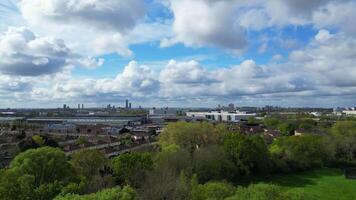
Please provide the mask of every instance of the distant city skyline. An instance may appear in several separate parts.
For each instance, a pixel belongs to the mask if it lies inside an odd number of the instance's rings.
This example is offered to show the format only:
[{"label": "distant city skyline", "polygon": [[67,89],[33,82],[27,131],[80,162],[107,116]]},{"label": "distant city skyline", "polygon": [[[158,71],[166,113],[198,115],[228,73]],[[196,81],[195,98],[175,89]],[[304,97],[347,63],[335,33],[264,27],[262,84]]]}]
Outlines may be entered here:
[{"label": "distant city skyline", "polygon": [[65,104],[73,108],[83,104],[87,107],[101,107],[109,104],[124,107],[126,98],[132,103],[132,107],[214,107],[231,103],[237,106],[259,106],[270,105],[288,107],[356,107],[356,19],[356,0],[297,1],[291,0],[277,0],[273,1],[257,0],[248,1],[228,0],[93,0],[89,1],[83,0],[2,0],[0,4],[0,108],[58,108]]}]

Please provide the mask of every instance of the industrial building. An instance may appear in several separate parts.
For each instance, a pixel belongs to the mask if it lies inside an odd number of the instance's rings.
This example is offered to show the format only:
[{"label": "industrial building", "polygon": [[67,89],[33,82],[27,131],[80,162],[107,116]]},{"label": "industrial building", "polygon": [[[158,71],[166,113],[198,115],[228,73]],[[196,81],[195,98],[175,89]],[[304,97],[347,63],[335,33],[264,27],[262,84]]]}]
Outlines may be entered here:
[{"label": "industrial building", "polygon": [[356,115],[356,110],[345,110],[341,112],[345,114],[348,115]]},{"label": "industrial building", "polygon": [[208,120],[214,121],[233,122],[239,122],[243,120],[247,120],[251,117],[255,117],[256,115],[256,113],[250,113],[237,111],[233,112],[221,111],[212,111],[208,112],[188,112],[185,114],[189,117],[197,117],[204,118]]},{"label": "industrial building", "polygon": [[149,115],[159,115],[157,116],[163,115],[165,116],[170,115],[174,116],[179,115],[183,115],[185,111],[182,109],[175,108],[171,108],[165,107],[167,108],[153,108],[149,110]]}]

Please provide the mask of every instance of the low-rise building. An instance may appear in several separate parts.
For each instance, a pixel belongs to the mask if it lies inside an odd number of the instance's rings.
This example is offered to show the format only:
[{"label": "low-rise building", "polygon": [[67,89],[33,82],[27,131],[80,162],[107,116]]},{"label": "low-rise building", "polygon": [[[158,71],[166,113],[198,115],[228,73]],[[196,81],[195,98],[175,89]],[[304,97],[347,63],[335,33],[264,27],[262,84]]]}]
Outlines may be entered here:
[{"label": "low-rise building", "polygon": [[348,115],[356,115],[356,110],[345,110],[341,113]]},{"label": "low-rise building", "polygon": [[72,133],[76,131],[76,126],[73,124],[47,124],[47,126],[45,130],[46,131],[50,132],[65,133]]},{"label": "low-rise building", "polygon": [[244,120],[248,120],[251,117],[255,117],[256,115],[256,113],[250,113],[237,111],[233,112],[221,111],[211,111],[209,112],[188,112],[185,114],[189,117],[195,117],[204,118],[213,121],[235,122],[239,122]]}]

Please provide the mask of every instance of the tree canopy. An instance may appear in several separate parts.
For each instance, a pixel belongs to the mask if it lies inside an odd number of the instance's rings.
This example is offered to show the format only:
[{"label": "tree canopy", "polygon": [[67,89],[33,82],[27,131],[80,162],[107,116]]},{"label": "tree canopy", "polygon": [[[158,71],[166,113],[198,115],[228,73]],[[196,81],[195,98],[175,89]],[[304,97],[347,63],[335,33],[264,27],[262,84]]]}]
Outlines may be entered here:
[{"label": "tree canopy", "polygon": [[112,177],[105,174],[109,164],[109,159],[107,159],[103,153],[97,150],[80,150],[72,155],[70,162],[74,169],[77,175],[82,177],[86,184],[85,191],[90,192],[96,191],[99,189],[103,188],[108,185],[110,185],[111,180],[109,179]]},{"label": "tree canopy", "polygon": [[246,136],[239,134],[232,133],[227,135],[224,141],[224,147],[228,155],[232,161],[235,165],[239,175],[248,175],[253,172],[260,173],[268,173],[270,170],[269,158],[267,145],[261,137],[257,136]]},{"label": "tree canopy", "polygon": [[72,172],[70,165],[66,159],[64,152],[56,148],[48,147],[42,147],[35,149],[31,149],[17,155],[11,163],[9,168],[2,171],[0,179],[0,196],[4,199],[45,199],[51,199],[59,193],[62,187],[68,183],[72,177]]},{"label": "tree canopy", "polygon": [[172,123],[167,125],[164,130],[160,137],[159,142],[161,146],[169,145],[171,144],[175,144],[183,148],[188,149],[192,151],[205,145],[212,144],[216,144],[222,141],[222,139],[227,131],[223,125],[218,126],[214,126],[213,124],[207,122],[199,123],[178,122],[176,123]]},{"label": "tree canopy", "polygon": [[123,188],[118,187],[109,189],[105,189],[100,191],[96,193],[85,195],[71,194],[67,194],[63,196],[61,195],[55,198],[54,200],[138,200],[138,196],[134,189],[128,186],[124,186]]},{"label": "tree canopy", "polygon": [[126,153],[118,156],[113,159],[112,162],[112,166],[115,173],[118,178],[124,183],[136,186],[141,182],[142,182],[145,172],[145,170],[149,170],[153,168],[153,161],[151,155],[148,153],[129,152],[131,153]]}]

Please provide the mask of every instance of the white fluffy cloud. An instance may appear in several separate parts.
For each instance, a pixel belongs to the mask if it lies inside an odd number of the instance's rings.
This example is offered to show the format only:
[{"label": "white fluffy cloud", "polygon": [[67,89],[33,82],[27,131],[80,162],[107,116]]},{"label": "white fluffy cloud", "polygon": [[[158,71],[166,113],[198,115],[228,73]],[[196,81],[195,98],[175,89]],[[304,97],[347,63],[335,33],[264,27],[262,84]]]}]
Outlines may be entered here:
[{"label": "white fluffy cloud", "polygon": [[164,68],[160,73],[160,81],[168,85],[172,83],[173,85],[174,83],[181,84],[188,83],[192,84],[197,83],[202,83],[209,82],[213,81],[213,76],[206,70],[197,62],[193,60],[188,62],[178,62],[174,60],[171,60]]},{"label": "white fluffy cloud", "polygon": [[194,1],[186,0],[171,0],[169,5],[174,15],[173,29],[174,35],[172,38],[166,39],[161,42],[161,46],[168,46],[177,43],[183,43],[187,46],[213,46],[222,48],[237,52],[245,48],[247,44],[243,30],[234,18],[235,13],[234,12],[236,8],[235,3],[227,1],[222,1],[198,0]]},{"label": "white fluffy cloud", "polygon": [[153,73],[148,66],[140,65],[136,61],[131,61],[126,67],[125,65],[124,71],[116,76],[116,78],[112,80],[99,80],[96,86],[97,89],[99,90],[111,92],[121,92],[126,94],[139,95],[142,93],[146,94],[150,93],[158,88],[158,81],[154,77]]},{"label": "white fluffy cloud", "polygon": [[25,19],[34,24],[41,24],[46,21],[55,22],[64,25],[68,24],[73,25],[85,25],[90,29],[108,29],[123,32],[133,27],[140,18],[144,16],[145,10],[142,0],[132,0],[128,1],[124,0],[49,0],[19,0],[19,6]]},{"label": "white fluffy cloud", "polygon": [[[292,99],[296,102],[304,103],[305,99],[316,98],[320,96],[327,96],[331,99],[335,96],[352,95],[356,90],[356,64],[353,59],[355,52],[345,53],[351,49],[345,49],[345,43],[340,43],[342,35],[335,35],[327,41],[321,42],[316,40],[306,48],[299,51],[300,56],[291,57],[285,62],[263,66],[258,65],[252,60],[245,60],[239,65],[209,70],[196,61],[183,62],[170,60],[160,72],[156,73],[151,70],[149,66],[140,65],[134,61],[125,66],[124,70],[113,78],[77,78],[70,75],[61,75],[38,80],[33,80],[16,79],[17,81],[10,85],[0,81],[0,91],[10,91],[27,99],[37,102],[61,102],[65,101],[74,102],[83,101],[88,103],[107,102],[115,102],[127,98],[151,101],[153,99],[157,102],[168,100],[172,101],[198,101],[204,104],[219,99],[241,99],[241,101],[253,101],[263,103],[267,100],[287,104]],[[338,63],[337,68],[334,64],[338,61],[332,62],[332,58],[319,55],[330,55],[331,49],[335,49],[335,58],[345,60]],[[32,83],[30,88],[23,87],[27,83]],[[310,59],[304,59],[302,54],[307,54]],[[344,40],[350,44],[356,41]]]},{"label": "white fluffy cloud", "polygon": [[124,69],[122,73],[117,74],[115,78],[101,78],[97,79],[91,78],[76,78],[71,76],[57,77],[53,78],[50,85],[44,85],[45,79],[37,83],[38,87],[34,88],[30,93],[31,98],[37,101],[49,100],[54,101],[82,101],[94,103],[99,102],[109,102],[116,101],[121,98],[147,98],[158,90],[159,86],[159,82],[154,78],[154,74],[147,66],[141,65],[134,61],[131,61]]},{"label": "white fluffy cloud", "polygon": [[[140,65],[134,61],[130,62],[124,69],[122,73],[117,74],[115,78],[88,78],[80,79],[65,74],[54,77],[50,85],[44,84],[48,79],[34,81],[17,78],[12,84],[6,84],[6,81],[0,82],[0,90],[5,91],[11,90],[18,94],[28,93],[30,89],[30,96],[34,99],[45,99],[53,101],[70,99],[74,101],[85,99],[90,102],[105,101],[109,102],[119,98],[144,98],[154,97],[159,101],[163,99],[197,99],[218,97],[223,98],[246,98],[250,99],[257,98],[281,100],[293,97],[308,98],[322,96],[332,96],[352,95],[356,90],[356,50],[356,40],[346,34],[339,33],[333,34],[323,29],[316,34],[314,40],[304,48],[292,52],[286,60],[280,63],[273,63],[266,65],[258,65],[252,60],[246,60],[238,65],[211,70],[207,69],[197,61],[178,61],[172,60],[167,63],[163,69],[158,72],[152,71],[149,66]],[[1,79],[9,80],[9,76],[5,76]],[[31,87],[25,87],[26,83],[31,83]],[[27,33],[29,38],[34,34]]]},{"label": "white fluffy cloud", "polygon": [[324,29],[320,30],[319,30],[318,34],[315,37],[316,41],[321,42],[325,42],[333,37],[331,33],[330,35],[330,32]]},{"label": "white fluffy cloud", "polygon": [[[68,0],[64,1],[60,0],[17,0],[17,4],[24,19],[32,29],[43,35],[48,35],[63,39],[67,43],[69,48],[74,52],[78,54],[84,54],[88,56],[96,56],[111,53],[115,53],[127,57],[134,55],[129,48],[129,44],[133,44],[138,40],[143,40],[141,38],[158,39],[152,36],[144,36],[150,34],[150,32],[144,33],[143,30],[137,30],[136,25],[141,24],[146,11],[146,6],[143,0],[132,0],[128,1],[122,0]],[[141,36],[133,35],[139,31]],[[140,27],[147,29],[145,26],[138,26]]]},{"label": "white fluffy cloud", "polygon": [[246,12],[247,13],[242,14],[239,20],[240,21],[240,25],[245,28],[255,30],[260,30],[266,27],[266,26],[269,22],[270,18],[266,12],[262,9],[252,9]]},{"label": "white fluffy cloud", "polygon": [[315,41],[310,44],[303,50],[295,51],[291,53],[291,65],[297,66],[298,70],[303,70],[309,73],[309,79],[313,81],[316,86],[325,87],[325,86],[332,87],[356,87],[356,62],[354,58],[356,57],[356,39],[341,33],[334,35],[325,30],[321,30],[315,37]]},{"label": "white fluffy cloud", "polygon": [[0,73],[0,95],[3,91],[5,93],[12,92],[16,93],[17,92],[26,92],[31,91],[32,87],[32,81],[22,77],[14,77],[6,75],[1,75]]},{"label": "white fluffy cloud", "polygon": [[122,34],[118,33],[110,35],[105,34],[98,36],[90,46],[94,51],[95,54],[100,54],[98,55],[104,54],[110,52],[114,52],[118,54],[126,57],[130,57],[133,56],[133,52],[128,48],[128,45],[126,39]]},{"label": "white fluffy cloud", "polygon": [[297,0],[299,1],[291,0],[275,0],[273,1],[266,1],[265,7],[265,11],[267,12],[270,17],[270,25],[286,25],[290,24],[301,25],[309,23],[314,11],[315,12],[324,6],[332,0]]},{"label": "white fluffy cloud", "polygon": [[187,0],[169,0],[167,5],[171,10],[174,16],[173,23],[173,36],[162,40],[160,46],[165,47],[178,43],[182,43],[190,47],[212,46],[235,52],[240,52],[245,49],[248,43],[245,34],[245,30],[259,30],[272,27],[283,27],[291,25],[312,25],[318,28],[336,28],[349,33],[356,33],[356,25],[354,21],[356,10],[356,2],[348,0],[302,0],[298,1],[292,0],[279,0],[269,1],[255,0],[251,1],[225,0],[218,0],[214,1],[208,0],[197,0],[193,1]]},{"label": "white fluffy cloud", "polygon": [[188,97],[205,96],[235,97],[247,95],[265,94],[285,92],[296,91],[302,90],[304,86],[298,84],[298,78],[291,73],[286,74],[283,76],[276,75],[279,69],[274,69],[273,67],[259,66],[252,60],[246,60],[239,65],[209,71],[207,70],[195,61],[185,62],[170,61],[160,73],[161,89],[161,94],[165,96],[184,96]]},{"label": "white fluffy cloud", "polygon": [[[145,13],[145,3],[141,0],[18,0],[19,11],[30,28],[12,28],[0,35],[0,97],[39,102],[83,101],[90,102],[112,102],[122,98],[153,99],[158,101],[170,99],[175,101],[187,99],[193,99],[203,103],[214,98],[241,99],[248,101],[257,101],[268,99],[272,101],[286,101],[290,98],[303,103],[303,99],[316,98],[322,102],[321,96],[333,99],[337,96],[347,96],[355,100],[356,86],[356,43],[355,34],[356,2],[351,0],[277,0],[271,1],[255,0],[167,0],[166,6],[172,13],[173,19],[150,19]],[[247,47],[250,36],[258,41],[252,45],[260,46],[260,53],[271,52],[273,56],[270,63],[258,64],[252,60],[239,61],[234,65],[211,69],[195,60],[187,61],[170,60],[159,70],[152,70],[151,66],[141,65],[134,61],[127,64],[121,73],[109,78],[81,77],[71,74],[71,66],[94,68],[103,64],[104,60],[96,56],[114,53],[133,58],[135,52],[130,49],[130,45],[160,40],[162,47],[181,43],[189,47],[216,47],[228,52],[240,53]],[[310,25],[318,32],[308,45],[298,44],[297,38],[283,38],[280,28],[289,26]],[[260,31],[267,28],[277,32],[274,41],[267,34],[254,37],[255,31]],[[273,50],[275,43],[290,51],[289,55]],[[37,30],[35,34],[30,30]]]},{"label": "white fluffy cloud", "polygon": [[217,47],[235,53],[240,53],[247,48],[246,30],[259,30],[270,27],[282,27],[290,25],[302,25],[311,24],[318,28],[337,28],[350,33],[356,33],[354,18],[356,7],[355,2],[350,0],[276,0],[272,1],[254,0],[170,0],[163,1],[171,11],[173,15],[172,21],[156,21],[152,19],[148,22],[144,22],[147,18],[146,14],[147,8],[143,0],[126,1],[122,0],[68,0],[64,1],[58,0],[17,0],[19,8],[25,20],[44,35],[52,35],[63,39],[74,52],[91,56],[114,53],[131,58],[135,54],[130,49],[131,44],[153,41],[161,41],[161,46],[165,47],[180,43],[190,47]]},{"label": "white fluffy cloud", "polygon": [[95,67],[103,64],[103,59],[86,58],[73,54],[66,45],[63,40],[52,38],[54,37],[41,37],[37,36],[30,30],[24,27],[15,28],[11,26],[0,38],[0,73],[11,75],[28,76],[35,76],[58,73],[67,65],[76,64],[80,66],[91,67]]},{"label": "white fluffy cloud", "polygon": [[355,23],[353,19],[356,17],[356,3],[351,0],[275,0],[273,1],[255,1],[242,11],[237,12],[239,17],[239,21],[240,25],[246,28],[256,30],[261,30],[261,29],[275,26],[282,27],[290,25],[304,25],[311,24],[318,28],[337,28],[350,33],[356,33]]},{"label": "white fluffy cloud", "polygon": [[37,37],[29,30],[25,28],[10,28],[0,39],[0,73],[15,75],[32,76],[55,73],[61,70],[66,65],[66,59],[70,56],[70,51],[63,42],[63,41],[48,37]]}]

